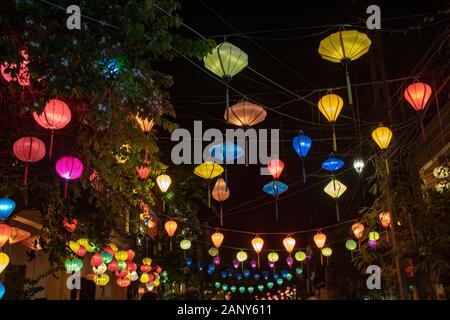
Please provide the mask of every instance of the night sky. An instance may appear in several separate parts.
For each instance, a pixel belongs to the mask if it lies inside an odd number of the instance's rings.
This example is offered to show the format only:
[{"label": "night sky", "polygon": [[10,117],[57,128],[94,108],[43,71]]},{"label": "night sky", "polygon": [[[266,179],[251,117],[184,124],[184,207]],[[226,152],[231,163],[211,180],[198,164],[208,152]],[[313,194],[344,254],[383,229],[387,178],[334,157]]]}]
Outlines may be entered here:
[{"label": "night sky", "polygon": [[[184,22],[205,36],[219,43],[227,36],[227,40],[242,49],[248,54],[251,67],[280,85],[303,96],[318,88],[326,88],[345,85],[345,75],[343,66],[323,60],[317,52],[320,40],[338,30],[335,24],[360,23],[359,30],[365,32],[366,9],[369,4],[380,4],[382,21],[380,36],[385,60],[388,80],[408,76],[423,56],[432,41],[445,24],[439,24],[418,30],[400,33],[399,28],[417,26],[421,20],[416,17],[391,20],[390,18],[444,10],[446,1],[310,1],[203,1],[238,31],[246,33],[256,31],[294,28],[286,31],[252,33],[242,36],[219,18],[199,0],[182,1],[183,8],[179,12]],[[328,181],[326,172],[320,169],[321,162],[327,158],[332,150],[331,128],[316,108],[296,100],[279,108],[281,104],[292,101],[295,97],[246,69],[232,80],[231,86],[263,105],[289,115],[312,123],[297,121],[269,110],[266,120],[255,128],[280,128],[282,142],[280,159],[285,162],[285,169],[280,179],[289,185],[289,189],[279,200],[279,221],[275,222],[275,204],[272,198],[262,191],[263,185],[271,180],[270,176],[259,176],[260,164],[247,167],[240,165],[228,166],[230,197],[224,204],[225,223],[223,227],[256,232],[286,232],[321,227],[336,223],[335,202],[322,191]],[[171,90],[172,102],[177,112],[177,121],[182,127],[190,129],[194,120],[202,120],[205,131],[209,126],[225,130],[223,116],[225,107],[224,86],[183,58],[177,58],[172,61],[159,64],[158,69],[172,75],[175,82]],[[346,162],[341,175],[337,178],[349,187],[339,202],[342,221],[358,217],[358,208],[364,204],[362,182],[352,167],[352,162],[357,153],[358,130],[353,121],[353,111],[348,107],[346,90],[335,90],[344,100],[344,108],[337,123],[338,155]],[[361,124],[362,141],[361,156],[366,157],[376,152],[375,144],[371,141],[370,134],[376,123],[381,120],[373,108],[370,86],[360,86],[352,92],[360,111],[360,118],[372,124]],[[301,162],[292,148],[291,141],[300,129],[313,138],[313,145],[306,161],[306,169],[309,174],[307,184],[303,184],[301,172]],[[371,81],[369,74],[369,53],[350,65],[352,84]],[[251,236],[225,234],[225,245],[250,247]],[[265,236],[265,248],[282,248],[281,236]],[[312,234],[297,236],[298,246],[302,247],[311,241]],[[307,99],[315,103],[327,92],[317,92],[310,95]],[[231,105],[242,100],[239,95],[231,91]],[[200,216],[203,222],[211,215],[205,207]],[[208,219],[209,225],[218,227],[219,219]],[[193,38],[198,36],[182,28],[181,33]],[[166,139],[161,141],[167,151],[171,145]],[[398,88],[399,82],[392,85],[393,89]],[[203,62],[195,61],[202,68]],[[405,116],[411,116],[408,109]],[[207,183],[199,178],[199,183]],[[370,174],[370,166],[366,175]]]}]

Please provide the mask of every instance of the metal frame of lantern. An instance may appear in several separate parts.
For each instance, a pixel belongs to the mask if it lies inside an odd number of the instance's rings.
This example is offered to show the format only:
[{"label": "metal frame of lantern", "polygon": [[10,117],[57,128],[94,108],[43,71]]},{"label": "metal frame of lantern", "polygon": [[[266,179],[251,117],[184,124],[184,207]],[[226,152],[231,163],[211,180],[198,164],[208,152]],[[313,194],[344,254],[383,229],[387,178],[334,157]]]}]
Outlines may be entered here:
[{"label": "metal frame of lantern", "polygon": [[306,176],[305,163],[305,159],[312,145],[312,139],[308,136],[304,134],[302,130],[300,130],[298,135],[293,138],[292,145],[295,151],[302,161],[302,165],[303,181],[305,185],[306,183]]}]

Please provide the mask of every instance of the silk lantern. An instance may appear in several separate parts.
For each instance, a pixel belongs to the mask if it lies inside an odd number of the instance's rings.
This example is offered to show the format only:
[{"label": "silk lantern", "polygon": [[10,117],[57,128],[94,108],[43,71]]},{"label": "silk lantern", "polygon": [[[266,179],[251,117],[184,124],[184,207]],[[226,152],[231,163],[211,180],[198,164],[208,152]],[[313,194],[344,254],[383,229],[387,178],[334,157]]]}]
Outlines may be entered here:
[{"label": "silk lantern", "polygon": [[319,249],[322,249],[324,247],[326,240],[326,235],[323,233],[319,231],[313,238],[314,241],[316,245]]},{"label": "silk lantern", "polygon": [[102,253],[101,251],[101,255],[100,253],[103,263],[108,264],[108,268],[109,266],[113,260],[113,255],[112,255],[108,252],[107,251],[103,251]]},{"label": "silk lantern", "polygon": [[275,197],[276,220],[278,220],[278,203],[279,195],[280,195],[286,191],[287,191],[288,187],[287,185],[282,182],[277,180],[273,180],[263,186],[263,191],[268,194],[274,197]]},{"label": "silk lantern", "polygon": [[210,249],[209,247],[208,254],[212,257],[213,257],[217,256],[219,252],[217,248],[215,247],[211,247]]},{"label": "silk lantern", "polygon": [[384,160],[385,160],[386,171],[389,176],[389,170],[389,166],[386,151],[389,145],[393,135],[392,131],[387,127],[385,127],[380,124],[379,127],[372,132],[372,138],[383,151]]},{"label": "silk lantern", "polygon": [[254,249],[257,254],[258,267],[259,269],[260,263],[259,254],[262,250],[264,244],[264,240],[260,237],[257,235],[253,238],[251,242]]},{"label": "silk lantern", "polygon": [[49,158],[52,159],[53,148],[54,134],[54,130],[62,129],[67,126],[71,120],[71,112],[67,104],[60,100],[56,99],[52,99],[47,102],[45,107],[42,113],[33,112],[33,116],[36,122],[43,128],[51,130],[51,137],[49,151]]},{"label": "silk lantern", "polygon": [[413,108],[420,113],[421,119],[420,124],[421,122],[421,127],[422,135],[425,141],[425,129],[423,123],[423,112],[427,106],[427,104],[432,94],[432,90],[430,86],[424,83],[417,82],[408,86],[404,93],[404,97]]},{"label": "silk lantern", "polygon": [[301,131],[300,132],[297,136],[293,138],[292,145],[295,151],[302,161],[303,177],[303,182],[306,183],[306,174],[304,161],[311,147],[312,143],[312,139]]},{"label": "silk lantern", "polygon": [[207,161],[195,167],[194,172],[196,175],[204,179],[208,180],[208,207],[211,207],[210,183],[211,179],[212,179],[220,175],[224,170],[221,166],[213,162]]},{"label": "silk lantern", "polygon": [[320,111],[331,124],[332,125],[333,141],[333,151],[337,152],[337,145],[335,129],[335,123],[342,109],[343,105],[343,101],[341,97],[335,94],[327,94],[320,99],[318,103],[318,107]]},{"label": "silk lantern", "polygon": [[337,220],[339,223],[340,219],[338,202],[338,198],[346,191],[347,187],[342,183],[339,180],[332,178],[332,180],[325,186],[324,191],[326,193],[330,196],[335,199],[336,207]]},{"label": "silk lantern", "polygon": [[221,232],[217,231],[211,235],[211,239],[215,247],[218,248],[220,247],[224,239],[224,235]]},{"label": "silk lantern", "polygon": [[361,176],[361,174],[365,166],[364,160],[359,158],[355,159],[354,159],[353,163],[353,167],[358,174],[359,175]]},{"label": "silk lantern", "polygon": [[149,134],[152,129],[154,125],[154,121],[153,119],[143,118],[139,116],[139,112],[138,114],[136,114],[135,118],[140,128],[143,132],[145,135]]},{"label": "silk lantern", "polygon": [[347,240],[345,245],[348,250],[351,251],[355,250],[357,248],[357,244],[354,240],[350,239],[348,240]]},{"label": "silk lantern", "polygon": [[12,231],[12,229],[9,224],[4,223],[0,223],[0,249],[3,247],[6,242],[8,242],[10,236]]},{"label": "silk lantern", "polygon": [[287,237],[283,239],[283,244],[287,252],[288,252],[290,256],[291,254],[294,249],[296,241],[291,235],[288,235]]},{"label": "silk lantern", "polygon": [[212,193],[213,198],[220,203],[220,221],[221,227],[223,224],[223,212],[222,205],[223,201],[227,200],[230,194],[230,192],[226,183],[223,178],[218,178],[213,188]]},{"label": "silk lantern", "polygon": [[275,180],[277,180],[280,176],[284,168],[284,162],[278,159],[270,159],[267,164],[267,168]]},{"label": "silk lantern", "polygon": [[300,262],[304,261],[306,259],[306,255],[303,251],[300,251],[296,252],[294,256],[295,260],[296,260]]},{"label": "silk lantern", "polygon": [[151,168],[152,167],[148,166],[143,165],[145,166],[136,167],[136,172],[141,180],[146,180],[150,174]]},{"label": "silk lantern", "polygon": [[165,194],[170,186],[172,181],[171,180],[170,176],[169,176],[165,174],[160,174],[156,179],[157,184],[161,192],[164,194],[163,199],[163,212],[165,212]]},{"label": "silk lantern", "polygon": [[172,238],[176,231],[178,225],[177,224],[174,220],[170,220],[165,223],[165,229],[170,239],[170,251],[172,251]]},{"label": "silk lantern", "polygon": [[0,221],[4,221],[8,219],[11,214],[14,210],[16,206],[15,201],[9,198],[4,197],[6,198],[0,198]]},{"label": "silk lantern", "polygon": [[208,152],[211,156],[213,158],[218,161],[218,163],[226,162],[227,163],[235,159],[237,159],[241,158],[244,154],[244,150],[237,144],[235,144],[231,142],[226,141],[226,142],[220,144],[216,144],[209,147]]},{"label": "silk lantern", "polygon": [[236,256],[237,260],[241,263],[245,262],[248,258],[248,256],[246,252],[242,250],[238,252]]},{"label": "silk lantern", "polygon": [[364,55],[370,49],[371,41],[367,35],[356,30],[340,30],[337,32],[332,34],[321,41],[319,47],[318,52],[323,59],[336,63],[340,63],[345,66],[347,90],[349,105],[353,106],[350,78],[348,70],[348,64]]},{"label": "silk lantern", "polygon": [[391,224],[391,214],[388,210],[388,212],[384,212],[380,213],[379,218],[382,225],[386,230]]},{"label": "silk lantern", "polygon": [[131,283],[131,279],[127,277],[123,277],[125,278],[118,278],[116,281],[118,285],[118,286],[123,288],[128,287]]},{"label": "silk lantern", "polygon": [[10,261],[9,257],[6,253],[0,252],[0,275],[3,272],[8,265]]},{"label": "silk lantern", "polygon": [[322,162],[321,167],[325,170],[329,171],[333,173],[338,170],[342,168],[344,165],[344,161],[334,157],[330,157]]},{"label": "silk lantern", "polygon": [[360,239],[362,236],[365,228],[363,224],[359,223],[354,223],[351,227],[351,229],[357,239]]},{"label": "silk lantern", "polygon": [[68,181],[78,179],[81,175],[83,171],[83,165],[81,161],[77,158],[68,156],[69,157],[63,157],[59,159],[56,163],[56,170],[59,176],[65,180],[64,193],[64,199],[68,198],[67,197],[68,191]]},{"label": "silk lantern", "polygon": [[8,240],[11,245],[22,241],[31,237],[31,233],[22,229],[13,227],[11,228],[11,232]]},{"label": "silk lantern", "polygon": [[45,156],[46,152],[45,144],[39,139],[35,137],[22,137],[15,142],[13,146],[13,152],[16,157],[21,161],[25,162],[25,170],[23,184],[27,186],[28,178],[28,163],[38,162]]},{"label": "silk lantern", "polygon": [[91,257],[90,264],[93,267],[97,267],[104,263],[100,253],[96,253]]},{"label": "silk lantern", "polygon": [[64,227],[68,232],[73,233],[75,230],[77,226],[78,222],[77,218],[73,217],[73,218],[64,217],[63,224]]},{"label": "silk lantern", "polygon": [[110,279],[108,275],[104,273],[100,275],[94,275],[94,276],[93,280],[96,285],[103,287],[107,285]]}]

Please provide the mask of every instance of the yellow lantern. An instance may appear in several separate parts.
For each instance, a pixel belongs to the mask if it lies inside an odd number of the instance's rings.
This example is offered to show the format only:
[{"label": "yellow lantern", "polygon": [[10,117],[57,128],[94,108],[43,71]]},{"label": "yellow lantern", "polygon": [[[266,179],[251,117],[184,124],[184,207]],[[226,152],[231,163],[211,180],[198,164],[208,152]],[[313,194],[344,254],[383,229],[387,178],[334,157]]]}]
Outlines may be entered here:
[{"label": "yellow lantern", "polygon": [[9,257],[6,253],[0,252],[0,275],[3,272],[8,265],[10,261]]},{"label": "yellow lantern", "polygon": [[283,244],[286,250],[289,254],[289,256],[292,252],[295,246],[296,240],[292,237],[289,235],[283,240]]},{"label": "yellow lantern", "polygon": [[372,131],[372,137],[373,139],[382,150],[386,150],[387,149],[389,145],[393,135],[392,131],[388,128],[381,125],[376,129]]},{"label": "yellow lantern", "polygon": [[103,274],[107,271],[107,267],[105,263],[103,263],[97,267],[92,267],[92,271],[97,275],[99,275]]},{"label": "yellow lantern", "polygon": [[338,117],[342,109],[343,105],[343,101],[341,97],[335,94],[327,94],[320,99],[318,103],[318,107],[320,111],[331,124],[332,125],[333,141],[333,150],[337,152],[337,146],[335,130],[334,124]]},{"label": "yellow lantern", "polygon": [[67,244],[69,247],[75,254],[78,253],[78,252],[80,248],[80,244],[77,242],[73,241],[69,241]]},{"label": "yellow lantern", "polygon": [[119,261],[124,261],[128,259],[128,255],[127,251],[121,250],[122,251],[117,251],[115,254],[115,258]]},{"label": "yellow lantern", "polygon": [[369,233],[369,240],[374,241],[375,241],[379,240],[380,236],[378,232],[374,231],[373,231]]},{"label": "yellow lantern", "polygon": [[118,250],[117,244],[116,246],[114,243],[107,244],[109,245],[107,246],[111,247],[111,249],[115,252],[119,251]]},{"label": "yellow lantern", "polygon": [[165,229],[167,233],[170,238],[170,252],[172,249],[172,238],[175,233],[177,228],[177,224],[176,221],[172,220],[170,220],[165,223]]},{"label": "yellow lantern", "polygon": [[306,255],[303,251],[299,251],[295,253],[294,258],[298,261],[300,262],[305,260],[306,259]]},{"label": "yellow lantern", "polygon": [[230,192],[227,185],[223,178],[218,178],[216,182],[212,191],[212,195],[214,199],[220,203],[220,224],[223,225],[223,217],[222,202],[229,198]]},{"label": "yellow lantern", "polygon": [[[171,177],[165,174],[160,174],[156,179],[157,184],[162,193],[165,194],[170,186],[171,184]],[[163,212],[165,212],[165,196],[163,196]]]},{"label": "yellow lantern", "polygon": [[313,238],[314,241],[316,245],[319,249],[322,249],[324,247],[326,240],[326,235],[319,231]]},{"label": "yellow lantern", "polygon": [[332,255],[332,249],[328,247],[326,247],[322,249],[321,252],[323,256],[328,257]]},{"label": "yellow lantern", "polygon": [[347,187],[342,183],[336,179],[332,179],[326,186],[324,189],[325,192],[333,198],[338,198],[346,191]]},{"label": "yellow lantern", "polygon": [[144,283],[148,283],[150,279],[148,274],[147,272],[143,272],[141,275],[140,280],[140,282],[146,284]]},{"label": "yellow lantern", "polygon": [[156,278],[153,282],[154,287],[158,287],[160,285],[160,281],[158,277],[157,280]]},{"label": "yellow lantern", "polygon": [[151,265],[152,261],[152,259],[148,257],[147,257],[143,259],[143,264],[146,265]]},{"label": "yellow lantern", "polygon": [[95,284],[101,286],[106,286],[108,283],[110,279],[108,275],[104,273],[100,275],[94,275],[94,277],[93,279]]},{"label": "yellow lantern", "polygon": [[246,53],[239,48],[228,42],[224,42],[219,44],[215,49],[204,57],[204,63],[206,68],[218,76],[222,78],[227,81],[231,80],[232,77],[237,74],[248,65],[248,57]]},{"label": "yellow lantern", "polygon": [[262,250],[264,244],[264,240],[257,235],[256,236],[251,242],[254,249],[257,254],[258,265],[258,269],[260,265],[259,258],[259,254]]},{"label": "yellow lantern", "polygon": [[[196,175],[204,179],[208,180],[209,184],[211,180],[212,179],[218,176],[223,173],[224,169],[220,165],[210,161],[207,161],[195,167],[194,172]],[[208,206],[211,207],[210,192],[210,187],[208,187]]]},{"label": "yellow lantern", "polygon": [[379,216],[380,221],[383,226],[383,227],[387,229],[390,226],[391,222],[391,213],[389,212],[381,212]]},{"label": "yellow lantern", "polygon": [[148,118],[141,118],[138,112],[135,117],[136,120],[144,134],[148,134],[152,129],[154,125],[154,120],[152,119],[149,120]]},{"label": "yellow lantern", "polygon": [[356,223],[351,226],[351,229],[357,239],[360,239],[362,236],[365,228],[363,224],[359,223]]},{"label": "yellow lantern", "polygon": [[245,251],[241,250],[242,251],[239,251],[236,255],[237,260],[242,263],[246,261],[248,259],[248,255]]},{"label": "yellow lantern", "polygon": [[216,248],[219,248],[223,242],[224,236],[221,232],[217,231],[211,235],[211,238],[213,243]]},{"label": "yellow lantern", "polygon": [[92,252],[92,248],[93,249],[88,239],[84,238],[80,238],[82,239],[77,240],[78,243],[84,247],[85,247],[88,252]]},{"label": "yellow lantern", "polygon": [[274,263],[278,261],[279,259],[279,255],[275,252],[270,252],[267,257],[268,257],[268,261]]},{"label": "yellow lantern", "polygon": [[219,252],[217,248],[215,247],[211,247],[210,249],[209,247],[208,254],[212,257],[213,257],[217,256]]}]

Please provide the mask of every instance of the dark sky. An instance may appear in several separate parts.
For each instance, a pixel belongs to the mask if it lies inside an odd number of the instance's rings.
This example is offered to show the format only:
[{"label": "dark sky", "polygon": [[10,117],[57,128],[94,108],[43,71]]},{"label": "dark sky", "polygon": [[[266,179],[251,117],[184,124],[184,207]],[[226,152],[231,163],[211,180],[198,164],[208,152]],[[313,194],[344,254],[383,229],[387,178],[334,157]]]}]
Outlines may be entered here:
[{"label": "dark sky", "polygon": [[[381,6],[382,22],[380,35],[386,65],[387,77],[391,79],[408,76],[420,60],[443,25],[439,24],[418,30],[398,32],[399,28],[416,26],[423,21],[423,17],[406,17],[414,14],[427,13],[445,9],[445,1],[387,1],[383,2],[351,1],[234,1],[203,1],[231,25],[241,32],[247,32],[293,28],[297,29],[274,32],[264,32],[247,34],[250,39],[241,36],[198,0],[182,1],[181,17],[185,23],[207,37],[211,37],[219,44],[227,34],[227,40],[248,53],[250,66],[277,83],[301,95],[306,95],[314,89],[345,85],[345,76],[343,66],[322,60],[317,51],[320,40],[338,29],[329,25],[366,21],[365,9],[368,5],[376,3]],[[259,164],[246,168],[241,165],[229,166],[229,185],[232,196],[224,203],[225,215],[225,227],[257,232],[284,232],[325,226],[336,222],[335,202],[322,191],[327,182],[326,172],[320,170],[320,163],[329,156],[332,147],[331,140],[321,141],[331,137],[331,130],[316,108],[299,101],[295,101],[277,110],[286,114],[316,123],[316,125],[304,124],[268,110],[268,118],[256,128],[280,128],[284,142],[281,147],[281,157],[286,166],[281,179],[289,185],[289,190],[280,198],[279,205],[280,220],[275,222],[275,203],[262,190],[263,185],[269,181],[271,177],[259,175]],[[191,128],[193,120],[203,120],[204,130],[210,126],[225,130],[224,114],[224,86],[182,58],[160,65],[160,69],[174,76],[175,83],[171,91],[172,101],[177,113],[177,120],[184,128]],[[357,217],[357,210],[363,203],[361,182],[352,168],[352,161],[359,151],[356,147],[358,134],[353,121],[342,117],[338,119],[338,154],[346,162],[343,171],[350,169],[338,179],[349,187],[339,203],[341,214],[344,220]],[[294,98],[290,95],[247,69],[232,79],[231,86],[267,107],[273,108]],[[291,140],[300,129],[313,138],[313,146],[306,162],[307,172],[311,174],[305,186],[301,180],[301,163],[291,146]],[[383,120],[376,117],[377,111],[372,109],[370,87],[363,86],[353,91],[361,113],[361,119],[374,123]],[[349,65],[353,83],[369,82],[369,54]],[[362,125],[361,130],[364,143],[361,153],[366,157],[377,151],[370,140],[371,125]],[[250,236],[226,236],[226,245],[250,246]],[[341,115],[353,118],[353,112],[347,105],[346,90],[337,90],[337,94],[344,98],[345,104]],[[266,248],[281,248],[281,236],[266,237]],[[311,239],[312,234],[296,238],[300,246],[305,246]],[[307,98],[316,104],[321,94],[315,93]],[[231,92],[232,104],[242,100],[240,96]],[[183,29],[182,34],[195,38],[195,34]],[[211,219],[209,225],[218,226],[218,219]],[[203,62],[195,61],[199,66],[203,66]],[[393,21],[392,17],[404,17]],[[400,82],[392,86],[397,89]]]}]

